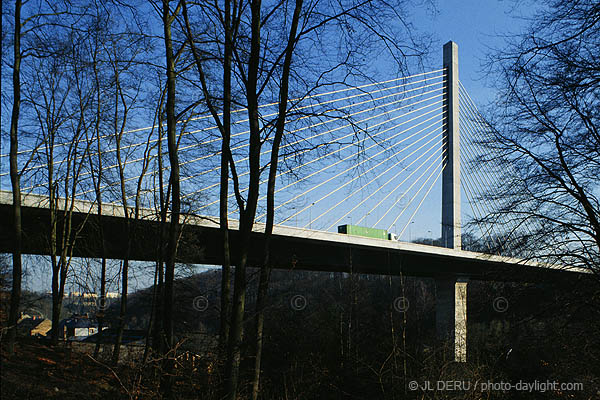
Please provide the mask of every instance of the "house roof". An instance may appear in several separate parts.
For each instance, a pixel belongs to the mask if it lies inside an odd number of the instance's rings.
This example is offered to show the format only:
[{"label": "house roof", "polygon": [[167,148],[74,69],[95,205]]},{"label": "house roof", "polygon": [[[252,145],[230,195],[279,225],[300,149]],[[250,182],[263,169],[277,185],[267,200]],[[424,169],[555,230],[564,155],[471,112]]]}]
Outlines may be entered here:
[{"label": "house roof", "polygon": [[33,334],[37,333],[46,334],[51,327],[51,321],[47,319],[33,318],[26,318],[21,320],[18,324],[18,329],[21,334]]},{"label": "house roof", "polygon": [[35,326],[31,331],[31,335],[37,335],[35,334],[46,335],[51,329],[52,325],[52,321],[48,319],[45,319],[40,321],[40,323]]},{"label": "house roof", "polygon": [[87,317],[81,316],[75,316],[68,318],[61,321],[60,324],[61,327],[74,328],[87,328],[96,327],[97,323],[91,320]]}]

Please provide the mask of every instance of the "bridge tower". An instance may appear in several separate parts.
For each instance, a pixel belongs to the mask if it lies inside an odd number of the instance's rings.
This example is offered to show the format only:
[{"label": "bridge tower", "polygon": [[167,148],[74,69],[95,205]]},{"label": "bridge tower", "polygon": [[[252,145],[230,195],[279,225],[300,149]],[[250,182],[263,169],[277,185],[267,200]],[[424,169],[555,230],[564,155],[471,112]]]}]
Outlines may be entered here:
[{"label": "bridge tower", "polygon": [[[444,247],[461,251],[460,162],[459,91],[458,56],[458,47],[456,43],[450,41],[443,46],[443,64],[445,79],[444,109],[444,119],[447,125],[444,140],[444,148],[446,157],[446,164],[442,172],[442,242]],[[443,343],[453,346],[454,360],[458,362],[466,362],[467,316],[467,281],[461,277],[441,275],[436,278],[436,328],[438,339]]]},{"label": "bridge tower", "polygon": [[447,126],[444,136],[444,147],[447,158],[447,163],[442,173],[442,242],[444,247],[461,250],[461,242],[460,163],[460,137],[459,114],[459,85],[458,62],[458,45],[451,41],[443,46],[443,64],[445,80],[445,88],[443,113]]}]

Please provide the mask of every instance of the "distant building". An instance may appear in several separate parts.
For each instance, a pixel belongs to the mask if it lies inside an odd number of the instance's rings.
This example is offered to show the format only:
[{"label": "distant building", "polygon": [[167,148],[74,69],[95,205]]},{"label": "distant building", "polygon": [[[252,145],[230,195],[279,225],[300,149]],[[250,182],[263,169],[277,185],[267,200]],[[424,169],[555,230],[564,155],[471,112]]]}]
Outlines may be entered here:
[{"label": "distant building", "polygon": [[98,327],[97,322],[90,319],[88,315],[74,315],[60,322],[59,329],[59,336],[68,340],[81,340],[97,333],[98,331]]},{"label": "distant building", "polygon": [[[100,296],[96,293],[83,292],[75,291],[71,291],[65,296],[68,301],[68,304],[74,305],[80,307],[80,309],[76,311],[82,313],[90,310],[91,308],[96,309],[99,305],[103,303],[105,304],[111,300],[114,300],[120,298],[120,294],[117,292],[106,292],[104,298],[105,298],[104,302],[101,301]],[[71,308],[71,312],[75,312],[75,309]]]},{"label": "distant building", "polygon": [[43,319],[30,331],[30,335],[32,336],[39,337],[46,337],[51,329],[52,327],[52,321],[48,319]]},{"label": "distant building", "polygon": [[[94,293],[81,292],[75,291],[70,291],[67,297],[73,299],[79,298],[86,299],[94,300],[100,297],[98,294]],[[120,297],[120,293],[116,292],[109,292],[105,293],[105,298],[118,298]]]},{"label": "distant building", "polygon": [[26,314],[22,314],[17,326],[17,330],[19,335],[24,336],[30,336],[43,337],[47,336],[50,330],[52,325],[51,320],[40,317],[34,316],[30,316]]}]

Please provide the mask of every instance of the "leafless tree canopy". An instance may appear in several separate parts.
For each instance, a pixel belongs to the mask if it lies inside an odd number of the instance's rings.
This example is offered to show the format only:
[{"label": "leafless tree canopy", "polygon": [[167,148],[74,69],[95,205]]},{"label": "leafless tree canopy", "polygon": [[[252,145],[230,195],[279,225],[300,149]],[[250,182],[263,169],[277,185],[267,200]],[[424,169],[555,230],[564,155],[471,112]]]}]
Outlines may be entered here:
[{"label": "leafless tree canopy", "polygon": [[488,217],[485,222],[491,223],[500,213],[512,220],[518,228],[512,233],[520,238],[520,254],[543,259],[550,262],[583,267],[598,273],[600,266],[600,55],[600,3],[590,0],[554,1],[534,17],[527,33],[512,38],[509,47],[496,52],[488,59],[491,72],[498,73],[497,87],[501,91],[497,101],[489,110],[494,134],[486,144],[493,156],[479,161],[490,163],[505,173],[506,179],[487,195],[500,204],[495,214]]}]

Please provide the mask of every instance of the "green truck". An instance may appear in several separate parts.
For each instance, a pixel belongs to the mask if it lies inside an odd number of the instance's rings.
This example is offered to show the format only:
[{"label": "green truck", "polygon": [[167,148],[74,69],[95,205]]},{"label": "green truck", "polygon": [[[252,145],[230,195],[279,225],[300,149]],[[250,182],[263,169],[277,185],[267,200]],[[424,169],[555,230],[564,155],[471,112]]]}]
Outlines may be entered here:
[{"label": "green truck", "polygon": [[387,240],[391,240],[391,235],[388,235],[387,230],[374,228],[364,227],[353,225],[346,224],[338,226],[338,233],[346,234],[350,235],[367,237],[372,238]]}]

